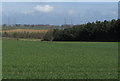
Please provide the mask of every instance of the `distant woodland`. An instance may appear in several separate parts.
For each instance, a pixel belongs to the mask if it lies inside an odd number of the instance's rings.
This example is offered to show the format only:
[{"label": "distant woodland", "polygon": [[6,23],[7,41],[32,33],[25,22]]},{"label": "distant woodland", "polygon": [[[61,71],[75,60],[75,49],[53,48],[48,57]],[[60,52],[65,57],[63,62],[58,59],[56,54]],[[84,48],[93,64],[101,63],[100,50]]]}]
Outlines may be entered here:
[{"label": "distant woodland", "polygon": [[91,22],[93,23],[88,22],[87,24],[78,25],[74,25],[73,27],[61,29],[57,29],[47,30],[49,31],[42,33],[44,32],[39,33],[41,32],[37,33],[36,31],[36,33],[28,32],[20,33],[22,32],[13,32],[11,33],[7,32],[3,32],[2,35],[4,37],[20,38],[29,38],[40,39],[44,41],[120,41],[120,37],[119,35],[120,27],[119,29],[120,23],[120,19],[116,20],[114,19],[110,21],[108,21],[106,20],[102,22],[101,21]]}]

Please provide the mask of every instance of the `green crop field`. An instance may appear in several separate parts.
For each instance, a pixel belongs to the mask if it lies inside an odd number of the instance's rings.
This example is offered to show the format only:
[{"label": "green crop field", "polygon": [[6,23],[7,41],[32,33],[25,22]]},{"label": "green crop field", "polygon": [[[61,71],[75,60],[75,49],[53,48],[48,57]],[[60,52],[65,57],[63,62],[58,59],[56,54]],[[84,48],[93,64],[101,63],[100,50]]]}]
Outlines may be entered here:
[{"label": "green crop field", "polygon": [[3,78],[6,79],[73,79],[116,79],[118,74],[117,75],[118,65],[118,43],[116,42],[52,42],[32,41],[25,41],[7,40],[3,40]]}]

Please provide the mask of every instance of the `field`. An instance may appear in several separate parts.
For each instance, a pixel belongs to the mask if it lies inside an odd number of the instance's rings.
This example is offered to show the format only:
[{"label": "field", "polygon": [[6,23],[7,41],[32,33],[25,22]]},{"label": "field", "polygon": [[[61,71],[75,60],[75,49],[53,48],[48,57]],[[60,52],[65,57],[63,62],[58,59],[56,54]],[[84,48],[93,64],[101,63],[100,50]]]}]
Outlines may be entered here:
[{"label": "field", "polygon": [[39,32],[39,33],[43,32],[47,32],[49,30],[41,30],[29,29],[11,29],[9,30],[4,30],[1,32],[5,33],[3,32],[12,33],[17,32],[22,33],[26,32],[33,33],[31,32],[35,33]]},{"label": "field", "polygon": [[27,41],[7,40],[3,40],[3,78],[6,79],[73,79],[71,78],[78,79],[116,79],[118,74],[117,75],[118,65],[118,43],[116,42],[53,42],[33,41]]},{"label": "field", "polygon": [[11,29],[9,30],[3,30],[2,33],[2,37],[13,38],[24,38],[37,39],[43,39],[43,38],[45,35],[49,30],[44,30],[30,29]]}]

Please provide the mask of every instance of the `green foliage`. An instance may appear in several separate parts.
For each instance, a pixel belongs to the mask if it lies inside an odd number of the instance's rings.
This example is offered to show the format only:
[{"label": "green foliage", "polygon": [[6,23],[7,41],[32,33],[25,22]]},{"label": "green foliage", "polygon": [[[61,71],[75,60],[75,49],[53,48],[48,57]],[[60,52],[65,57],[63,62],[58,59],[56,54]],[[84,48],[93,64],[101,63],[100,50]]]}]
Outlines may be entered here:
[{"label": "green foliage", "polygon": [[117,79],[118,77],[118,43],[114,42],[68,42],[42,42],[38,41],[34,42],[30,41],[23,41],[7,40],[3,40],[3,55],[2,53],[3,57],[3,79],[49,79]]},{"label": "green foliage", "polygon": [[106,21],[106,20],[103,22],[99,21],[93,22],[92,23],[88,22],[87,24],[79,25],[75,25],[71,28],[61,29],[63,28],[58,29],[54,29],[50,30],[46,33],[31,33],[27,32],[21,33],[17,32],[19,33],[13,32],[15,33],[9,33],[9,34],[6,32],[4,32],[2,36],[5,37],[21,38],[26,38],[41,39],[45,41],[53,41],[51,40],[56,41],[120,41],[119,33],[120,29],[118,26],[120,26],[120,22],[119,18],[118,20],[114,20],[114,19],[110,21]]},{"label": "green foliage", "polygon": [[0,31],[0,37],[2,37],[2,33]]},{"label": "green foliage", "polygon": [[120,21],[120,20],[114,20],[114,19],[110,21],[106,21],[106,19],[104,22],[96,21],[96,23],[92,22],[94,23],[89,23],[81,25],[77,25],[71,28],[69,28],[62,30],[57,30],[59,29],[54,30],[54,36],[53,34],[54,40],[55,41],[120,41],[120,37],[118,37],[120,28],[118,27],[120,23],[119,21]]},{"label": "green foliage", "polygon": [[45,35],[43,38],[44,41],[52,41],[53,39],[53,31],[51,30],[49,30]]}]

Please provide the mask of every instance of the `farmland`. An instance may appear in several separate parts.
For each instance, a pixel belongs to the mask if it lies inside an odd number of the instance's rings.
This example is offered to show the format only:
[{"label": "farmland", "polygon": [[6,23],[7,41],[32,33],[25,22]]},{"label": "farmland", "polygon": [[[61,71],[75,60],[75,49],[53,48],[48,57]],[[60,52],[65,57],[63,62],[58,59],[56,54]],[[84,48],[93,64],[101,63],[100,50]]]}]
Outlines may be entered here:
[{"label": "farmland", "polygon": [[8,30],[3,30],[2,33],[3,38],[4,37],[17,38],[29,38],[42,39],[44,36],[48,31],[49,30],[44,30],[30,29],[10,29]]},{"label": "farmland", "polygon": [[3,32],[12,33],[17,32],[22,33],[27,32],[31,33],[35,33],[40,32],[38,33],[43,32],[47,32],[49,30],[41,30],[29,29],[13,29],[9,30],[4,30],[1,32],[5,33]]},{"label": "farmland", "polygon": [[118,43],[116,42],[57,42],[29,41],[6,40],[5,40],[3,40],[3,78],[6,79],[64,79],[76,79],[74,78],[81,79],[115,79],[117,78],[118,62]]}]

